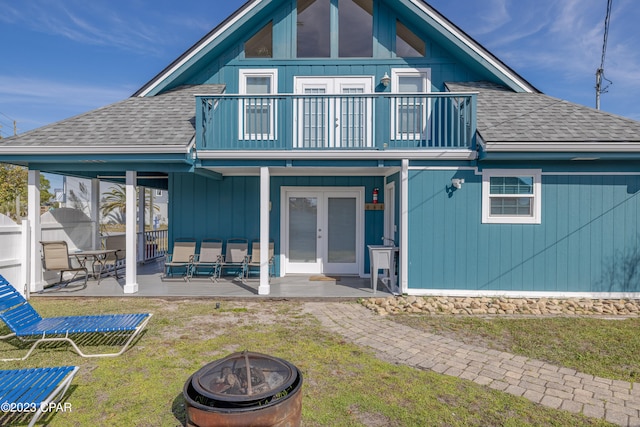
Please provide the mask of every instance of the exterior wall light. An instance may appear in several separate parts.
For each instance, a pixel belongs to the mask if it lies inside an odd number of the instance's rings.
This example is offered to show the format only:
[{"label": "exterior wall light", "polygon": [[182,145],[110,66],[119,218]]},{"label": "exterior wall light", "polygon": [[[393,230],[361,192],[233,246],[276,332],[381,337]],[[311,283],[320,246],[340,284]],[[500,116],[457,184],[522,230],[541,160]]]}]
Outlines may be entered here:
[{"label": "exterior wall light", "polygon": [[463,185],[465,181],[464,179],[452,178],[451,181],[452,186],[457,189],[461,189],[462,187],[462,183]]},{"label": "exterior wall light", "polygon": [[381,78],[380,82],[384,87],[388,87],[389,84],[391,79],[390,78],[387,73],[388,72],[385,72],[383,77]]}]

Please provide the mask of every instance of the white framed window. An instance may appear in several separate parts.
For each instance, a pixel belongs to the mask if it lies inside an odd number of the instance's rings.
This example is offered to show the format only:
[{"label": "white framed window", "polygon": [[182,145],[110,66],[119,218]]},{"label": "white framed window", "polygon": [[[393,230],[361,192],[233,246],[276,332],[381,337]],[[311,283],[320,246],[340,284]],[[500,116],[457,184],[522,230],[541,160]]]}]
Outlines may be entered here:
[{"label": "white framed window", "polygon": [[482,223],[520,224],[541,224],[541,170],[533,169],[529,170],[517,169],[489,169],[482,172]]},{"label": "white framed window", "polygon": [[391,84],[391,92],[397,94],[407,93],[407,96],[397,96],[393,101],[391,124],[391,138],[395,140],[424,141],[428,139],[430,112],[430,104],[425,96],[421,95],[431,92],[431,84],[430,79],[431,69],[402,68],[400,69],[392,69]]},{"label": "white framed window", "polygon": [[162,190],[160,190],[156,189],[155,192],[155,196],[162,196]]},{"label": "white framed window", "polygon": [[[270,95],[277,94],[277,69],[243,69],[239,71],[239,95],[249,95],[241,99],[239,103],[239,138],[245,140],[272,140],[276,139],[276,131],[275,127],[276,119],[276,101],[270,97],[262,95]],[[259,95],[253,99],[250,95]]]}]

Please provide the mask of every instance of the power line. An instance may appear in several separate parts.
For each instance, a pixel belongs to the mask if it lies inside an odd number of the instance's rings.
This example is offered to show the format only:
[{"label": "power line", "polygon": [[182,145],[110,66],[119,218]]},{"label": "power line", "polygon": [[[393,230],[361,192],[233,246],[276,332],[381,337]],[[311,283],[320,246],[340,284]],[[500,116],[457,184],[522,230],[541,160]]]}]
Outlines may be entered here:
[{"label": "power line", "polygon": [[[613,82],[604,76],[604,67],[610,22],[611,11],[612,7],[612,0],[608,0],[605,20],[602,53],[600,66],[596,72],[596,109],[600,110],[600,95],[607,92],[609,87]],[[602,80],[606,80],[609,84],[603,88],[602,85]]]},{"label": "power line", "polygon": [[[5,136],[7,137],[17,134],[17,121],[4,113],[0,112],[0,116],[2,116],[10,120],[10,123],[0,117],[0,138]],[[12,134],[11,131],[6,131],[2,129],[12,129]]]}]

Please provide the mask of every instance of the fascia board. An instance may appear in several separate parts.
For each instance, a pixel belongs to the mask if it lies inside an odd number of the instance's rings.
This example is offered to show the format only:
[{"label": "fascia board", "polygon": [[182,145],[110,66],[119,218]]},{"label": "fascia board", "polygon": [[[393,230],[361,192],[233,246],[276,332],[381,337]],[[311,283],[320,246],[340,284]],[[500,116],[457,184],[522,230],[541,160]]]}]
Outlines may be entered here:
[{"label": "fascia board", "polygon": [[350,160],[401,159],[442,160],[475,160],[478,152],[470,150],[435,150],[423,150],[418,152],[414,150],[381,150],[349,152],[336,150],[310,151],[312,150],[292,151],[264,150],[248,151],[234,150],[230,151],[214,150],[205,151],[201,150],[197,152],[197,157],[201,159],[279,159],[306,160]]},{"label": "fascia board", "polygon": [[191,147],[185,147],[185,145],[164,145],[142,146],[123,146],[119,145],[97,146],[58,146],[46,145],[44,146],[3,146],[0,155],[84,155],[82,154],[90,155],[103,154],[107,155],[138,154],[147,154],[151,153],[166,154],[182,154],[189,153]]},{"label": "fascia board", "polygon": [[608,152],[615,153],[633,152],[640,153],[640,141],[632,142],[621,142],[595,141],[568,143],[563,143],[555,141],[537,141],[535,142],[494,142],[486,143],[484,152],[489,153],[496,152],[512,152],[516,153],[529,152],[551,152],[555,153],[562,152],[576,152],[587,153],[599,152],[604,153]]}]

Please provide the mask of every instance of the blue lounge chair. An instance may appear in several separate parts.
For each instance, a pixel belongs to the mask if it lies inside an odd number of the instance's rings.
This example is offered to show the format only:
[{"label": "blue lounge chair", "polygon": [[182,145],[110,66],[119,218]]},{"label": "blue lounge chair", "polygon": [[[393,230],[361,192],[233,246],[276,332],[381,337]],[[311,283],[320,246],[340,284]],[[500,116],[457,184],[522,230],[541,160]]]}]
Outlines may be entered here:
[{"label": "blue lounge chair", "polygon": [[[15,337],[23,341],[35,341],[25,356],[21,358],[7,359],[0,359],[4,361],[17,360],[25,360],[40,343],[65,341],[71,344],[77,353],[83,357],[108,357],[121,355],[144,328],[152,316],[152,313],[74,316],[42,318],[22,295],[0,275],[0,317],[10,329],[11,333],[0,337],[0,340]],[[89,334],[100,334],[104,337],[114,337],[121,338],[129,335],[121,350],[115,353],[84,354],[73,339],[80,338],[86,339]]]},{"label": "blue lounge chair", "polygon": [[46,412],[51,412],[49,404],[55,404],[60,401],[68,389],[72,380],[79,368],[75,366],[66,366],[62,367],[50,367],[0,371],[0,401],[3,407],[0,417],[0,422],[5,423],[7,417],[11,417],[18,413],[33,413],[33,417],[28,425],[29,427],[34,426],[38,419]]}]

